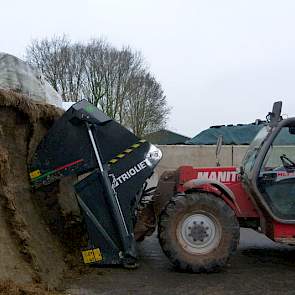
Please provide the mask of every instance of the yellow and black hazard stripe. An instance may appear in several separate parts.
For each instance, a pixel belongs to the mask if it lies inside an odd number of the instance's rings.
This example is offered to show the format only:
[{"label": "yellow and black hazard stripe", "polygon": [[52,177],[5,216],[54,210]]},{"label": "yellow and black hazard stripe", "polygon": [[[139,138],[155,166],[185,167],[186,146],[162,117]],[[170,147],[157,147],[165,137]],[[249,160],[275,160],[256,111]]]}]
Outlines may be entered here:
[{"label": "yellow and black hazard stripe", "polygon": [[126,156],[132,152],[136,149],[140,147],[142,144],[146,142],[146,140],[142,139],[136,143],[132,145],[116,156],[108,162],[111,165],[117,163],[118,161]]}]

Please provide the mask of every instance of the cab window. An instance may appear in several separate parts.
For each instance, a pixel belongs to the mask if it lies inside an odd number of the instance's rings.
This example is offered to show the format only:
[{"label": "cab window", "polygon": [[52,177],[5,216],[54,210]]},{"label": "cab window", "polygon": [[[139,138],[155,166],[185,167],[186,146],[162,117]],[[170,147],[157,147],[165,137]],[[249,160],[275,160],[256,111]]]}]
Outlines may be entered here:
[{"label": "cab window", "polygon": [[283,127],[270,146],[260,170],[257,182],[259,191],[273,212],[274,215],[285,220],[295,220],[295,135],[292,128],[287,127]]}]

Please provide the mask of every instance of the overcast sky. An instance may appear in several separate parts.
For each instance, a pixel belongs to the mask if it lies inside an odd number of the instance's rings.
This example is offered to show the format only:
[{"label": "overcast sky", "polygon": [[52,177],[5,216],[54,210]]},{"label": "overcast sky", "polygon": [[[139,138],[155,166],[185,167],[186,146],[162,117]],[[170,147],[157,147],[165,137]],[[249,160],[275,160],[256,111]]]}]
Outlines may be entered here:
[{"label": "overcast sky", "polygon": [[273,0],[205,0],[201,1],[195,0],[79,0],[0,0],[0,50],[23,58],[26,45],[33,39],[66,34],[73,40],[85,41],[94,37],[104,37],[115,46],[129,45],[136,50],[141,50],[153,73],[162,85],[172,110],[168,124],[170,129],[188,136],[193,136],[212,125],[251,122],[258,118],[264,118],[275,100],[283,100],[283,112],[291,116],[295,114],[295,1]]}]

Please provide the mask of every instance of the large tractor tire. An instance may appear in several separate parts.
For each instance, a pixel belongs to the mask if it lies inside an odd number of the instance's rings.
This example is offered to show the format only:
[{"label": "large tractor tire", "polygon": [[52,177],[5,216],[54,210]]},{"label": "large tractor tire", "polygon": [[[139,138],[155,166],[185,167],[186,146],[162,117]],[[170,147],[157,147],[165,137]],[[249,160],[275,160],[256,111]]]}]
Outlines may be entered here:
[{"label": "large tractor tire", "polygon": [[185,195],[180,195],[172,199],[160,216],[158,227],[158,237],[163,251],[176,268],[186,271],[193,272],[211,272],[216,271],[226,265],[230,256],[236,251],[239,241],[240,234],[238,221],[232,209],[221,199],[209,193],[199,192]]}]

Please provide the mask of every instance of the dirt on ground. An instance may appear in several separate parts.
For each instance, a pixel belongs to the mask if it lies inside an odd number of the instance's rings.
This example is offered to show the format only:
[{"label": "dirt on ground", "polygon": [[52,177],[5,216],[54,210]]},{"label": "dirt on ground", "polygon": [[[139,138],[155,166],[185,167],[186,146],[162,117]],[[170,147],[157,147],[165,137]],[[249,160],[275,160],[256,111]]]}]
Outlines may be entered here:
[{"label": "dirt on ground", "polygon": [[5,280],[7,281],[0,282],[0,294],[7,295],[60,295],[65,294],[59,292],[47,289],[47,291],[44,287],[44,285],[40,284],[32,283],[34,284],[17,284],[14,282],[10,280]]},{"label": "dirt on ground", "polygon": [[241,229],[241,236],[240,245],[237,252],[230,260],[228,265],[219,272],[197,274],[180,272],[173,268],[161,249],[156,234],[147,238],[142,242],[138,244],[140,257],[139,259],[140,265],[137,270],[128,270],[120,268],[93,268],[91,273],[78,276],[74,279],[64,280],[66,292],[72,295],[140,295],[234,295],[295,295],[295,248],[291,246],[281,245],[273,242],[264,236],[249,229]]},{"label": "dirt on ground", "polygon": [[[40,284],[46,288],[55,288],[59,286],[65,274],[74,269],[79,269],[82,264],[79,251],[83,238],[83,231],[79,209],[72,186],[74,178],[68,178],[49,186],[44,190],[32,191],[28,175],[28,165],[38,144],[52,124],[62,115],[63,111],[53,106],[34,102],[25,97],[13,92],[0,90],[0,255],[1,259],[0,268],[0,281],[4,282],[0,287],[9,290],[18,290],[11,282],[28,286],[35,284],[40,289]],[[44,294],[33,291],[24,292],[20,291],[15,291],[15,294]],[[13,291],[7,291],[9,295]]]}]

